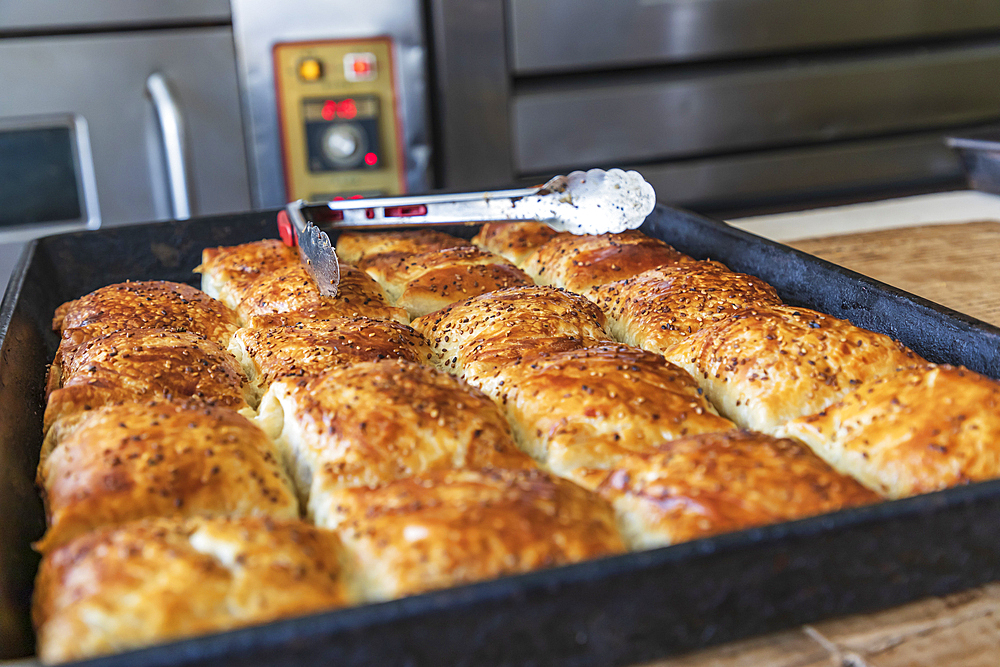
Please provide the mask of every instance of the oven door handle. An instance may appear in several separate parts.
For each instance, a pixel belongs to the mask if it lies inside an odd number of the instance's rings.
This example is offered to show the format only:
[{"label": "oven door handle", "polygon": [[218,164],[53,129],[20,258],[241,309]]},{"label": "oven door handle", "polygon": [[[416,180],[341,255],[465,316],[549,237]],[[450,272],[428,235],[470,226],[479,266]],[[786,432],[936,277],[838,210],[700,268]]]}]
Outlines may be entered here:
[{"label": "oven door handle", "polygon": [[167,177],[173,217],[179,220],[191,218],[191,198],[187,168],[186,150],[184,140],[184,127],[183,116],[175,96],[162,73],[156,71],[146,79],[146,90],[152,100],[157,116],[167,169]]}]

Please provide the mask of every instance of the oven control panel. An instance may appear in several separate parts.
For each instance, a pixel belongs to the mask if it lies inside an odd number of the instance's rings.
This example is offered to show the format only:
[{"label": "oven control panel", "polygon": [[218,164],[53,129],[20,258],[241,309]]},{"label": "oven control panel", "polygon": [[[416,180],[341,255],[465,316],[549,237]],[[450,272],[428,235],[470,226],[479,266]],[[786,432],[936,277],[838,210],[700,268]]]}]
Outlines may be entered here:
[{"label": "oven control panel", "polygon": [[287,195],[288,199],[324,200],[339,197],[394,195],[405,192],[405,174],[399,138],[403,132],[396,111],[396,91],[393,78],[392,45],[389,38],[281,43],[274,47],[275,80]]}]

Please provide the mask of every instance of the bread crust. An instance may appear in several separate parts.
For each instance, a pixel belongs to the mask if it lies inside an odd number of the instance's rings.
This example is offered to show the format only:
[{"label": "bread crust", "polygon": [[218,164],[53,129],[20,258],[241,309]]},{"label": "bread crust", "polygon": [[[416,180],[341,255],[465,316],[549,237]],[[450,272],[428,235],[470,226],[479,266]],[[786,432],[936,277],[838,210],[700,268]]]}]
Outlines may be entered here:
[{"label": "bread crust", "polygon": [[662,353],[688,336],[747,307],[781,304],[775,289],[756,277],[733,272],[717,262],[687,262],[678,265],[653,269],[624,280],[599,286],[584,293],[604,311],[607,317],[607,330],[618,340],[657,353]]},{"label": "bread crust", "polygon": [[540,285],[551,285],[564,288],[574,292],[580,292],[601,284],[618,281],[638,274],[650,269],[695,261],[662,241],[647,236],[635,229],[618,234],[586,235],[559,235],[536,249],[520,267]]},{"label": "bread crust", "polygon": [[472,240],[473,244],[507,259],[519,267],[537,248],[558,236],[568,234],[558,232],[544,223],[536,222],[500,222],[496,223],[485,223],[480,230]]},{"label": "bread crust", "polygon": [[688,436],[663,444],[654,452],[623,457],[609,470],[588,470],[579,476],[615,507],[619,528],[632,549],[645,549],[677,543],[711,535],[812,516],[879,501],[880,497],[849,477],[841,475],[806,448],[793,441],[745,431],[729,431]]},{"label": "bread crust", "polygon": [[50,553],[43,560],[36,581],[33,610],[39,659],[47,664],[102,655],[172,640],[345,606],[352,602],[344,581],[342,545],[335,534],[297,521],[283,522],[253,517],[234,519],[149,519],[91,532]]},{"label": "bread crust", "polygon": [[862,329],[842,320],[807,309],[788,306],[764,306],[745,309],[700,330],[664,352],[664,357],[692,374],[720,413],[744,428],[773,434],[779,426],[800,416],[820,411],[862,383],[923,362],[916,354],[891,338]]},{"label": "bread crust", "polygon": [[368,232],[345,232],[340,234],[336,243],[336,252],[341,261],[356,264],[362,260],[378,255],[391,255],[396,258],[421,253],[459,247],[467,247],[471,245],[468,241],[439,231],[426,229],[422,230],[372,233]]},{"label": "bread crust", "polygon": [[226,247],[205,248],[202,253],[202,263],[193,270],[202,275],[202,289],[234,310],[244,298],[249,287],[259,279],[281,268],[298,264],[300,260],[296,251],[276,239],[267,239],[259,241]]},{"label": "bread crust", "polygon": [[107,406],[90,411],[65,428],[55,425],[49,451],[39,464],[38,483],[46,501],[49,529],[36,548],[44,553],[94,528],[152,516],[269,516],[276,519],[296,520],[300,512],[291,482],[280,465],[273,443],[251,421],[229,410],[200,405],[160,403]]},{"label": "bread crust", "polygon": [[837,469],[856,478],[870,488],[891,498],[899,498],[983,480],[1000,477],[1000,383],[965,368],[930,364],[909,369],[863,384],[821,412],[791,421],[779,430],[780,434],[800,440]]},{"label": "bread crust", "polygon": [[358,571],[359,597],[369,600],[383,600],[449,586],[570,563],[624,551],[610,507],[598,497],[570,483],[536,471],[484,470],[439,470],[396,481],[377,488],[360,487],[339,489],[328,497],[327,525],[336,527]]}]

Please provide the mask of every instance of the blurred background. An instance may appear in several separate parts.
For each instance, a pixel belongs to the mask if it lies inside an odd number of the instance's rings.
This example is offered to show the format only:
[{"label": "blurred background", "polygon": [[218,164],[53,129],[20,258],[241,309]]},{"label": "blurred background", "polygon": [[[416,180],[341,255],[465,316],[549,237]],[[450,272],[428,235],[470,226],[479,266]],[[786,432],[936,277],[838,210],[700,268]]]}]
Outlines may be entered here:
[{"label": "blurred background", "polygon": [[1000,120],[1000,2],[989,0],[270,0],[0,0],[0,242],[14,242],[52,231],[277,207],[291,200],[496,188],[543,182],[551,175],[589,167],[627,167],[642,171],[662,200],[714,215],[732,216],[962,187],[961,163],[942,141],[944,135]]}]

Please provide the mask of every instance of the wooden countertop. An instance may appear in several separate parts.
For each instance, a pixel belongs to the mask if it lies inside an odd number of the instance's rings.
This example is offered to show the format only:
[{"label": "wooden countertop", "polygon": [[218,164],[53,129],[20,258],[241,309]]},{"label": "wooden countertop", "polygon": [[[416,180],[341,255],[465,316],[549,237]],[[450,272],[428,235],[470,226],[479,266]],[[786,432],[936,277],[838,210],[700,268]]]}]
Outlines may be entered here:
[{"label": "wooden countertop", "polygon": [[[1000,582],[945,597],[934,597],[884,611],[836,619],[651,663],[648,667],[993,667],[1000,665]],[[788,244],[991,323],[1000,326],[1000,222],[987,221],[886,229],[792,241]]]}]

